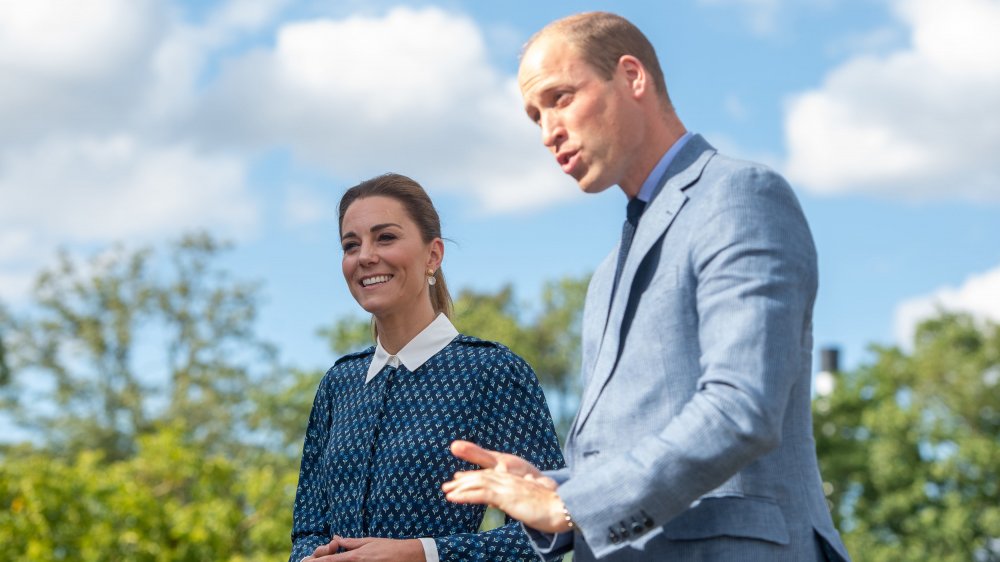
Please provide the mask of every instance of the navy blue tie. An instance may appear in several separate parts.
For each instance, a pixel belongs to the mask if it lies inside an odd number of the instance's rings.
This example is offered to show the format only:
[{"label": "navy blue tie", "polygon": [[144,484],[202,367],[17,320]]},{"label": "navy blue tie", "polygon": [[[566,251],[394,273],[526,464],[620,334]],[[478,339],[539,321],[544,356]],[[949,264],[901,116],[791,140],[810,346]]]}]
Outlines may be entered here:
[{"label": "navy blue tie", "polygon": [[613,286],[612,297],[613,298],[619,282],[625,261],[627,257],[635,231],[641,215],[647,203],[634,196],[629,202],[626,209],[626,220],[623,225],[622,236]]}]

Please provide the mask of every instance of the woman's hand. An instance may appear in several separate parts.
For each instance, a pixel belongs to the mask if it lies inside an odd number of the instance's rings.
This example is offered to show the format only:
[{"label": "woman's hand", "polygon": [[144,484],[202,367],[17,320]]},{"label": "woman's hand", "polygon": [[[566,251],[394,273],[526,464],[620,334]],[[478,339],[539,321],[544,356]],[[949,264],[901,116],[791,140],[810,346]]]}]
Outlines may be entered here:
[{"label": "woman's hand", "polygon": [[395,562],[425,562],[425,557],[423,547],[419,539],[395,539],[368,537],[362,538],[343,538],[335,535],[331,542],[316,549],[311,557],[307,558],[304,562]]}]

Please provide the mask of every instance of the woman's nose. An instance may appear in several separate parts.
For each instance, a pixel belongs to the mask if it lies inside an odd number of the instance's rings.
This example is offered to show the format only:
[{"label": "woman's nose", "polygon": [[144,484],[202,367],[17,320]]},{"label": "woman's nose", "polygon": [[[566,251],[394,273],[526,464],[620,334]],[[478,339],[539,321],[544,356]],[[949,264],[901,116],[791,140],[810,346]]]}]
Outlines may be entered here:
[{"label": "woman's nose", "polygon": [[361,263],[368,265],[378,261],[378,255],[374,244],[362,243],[359,250],[359,259]]}]

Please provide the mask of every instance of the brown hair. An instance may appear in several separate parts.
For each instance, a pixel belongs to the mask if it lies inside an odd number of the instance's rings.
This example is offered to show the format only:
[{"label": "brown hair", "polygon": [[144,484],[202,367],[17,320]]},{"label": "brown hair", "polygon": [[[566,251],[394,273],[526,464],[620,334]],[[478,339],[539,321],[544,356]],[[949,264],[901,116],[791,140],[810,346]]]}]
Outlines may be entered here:
[{"label": "brown hair", "polygon": [[530,38],[521,53],[526,52],[531,45],[541,37],[554,33],[576,48],[583,59],[595,69],[606,81],[611,79],[622,55],[630,55],[636,57],[651,74],[659,96],[667,107],[672,107],[665,83],[665,78],[654,49],[646,36],[633,24],[626,19],[613,13],[596,11],[573,15],[555,21],[549,24]]},{"label": "brown hair", "polygon": [[[428,195],[421,185],[409,177],[393,173],[387,173],[362,182],[348,189],[341,198],[339,205],[339,214],[338,229],[342,232],[343,222],[347,209],[358,199],[379,196],[392,198],[400,203],[417,226],[424,243],[429,243],[436,238],[441,238],[441,230],[439,216]],[[441,267],[434,272],[435,283],[429,290],[431,304],[435,313],[443,313],[450,318],[453,311],[452,299],[448,290]],[[374,330],[374,320],[372,324]]]}]

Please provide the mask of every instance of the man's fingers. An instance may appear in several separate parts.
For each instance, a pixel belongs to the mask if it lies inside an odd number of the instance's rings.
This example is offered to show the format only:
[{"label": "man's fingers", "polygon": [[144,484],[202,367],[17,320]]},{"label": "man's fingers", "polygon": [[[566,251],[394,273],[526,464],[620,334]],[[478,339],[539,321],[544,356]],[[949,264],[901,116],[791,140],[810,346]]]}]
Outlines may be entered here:
[{"label": "man's fingers", "polygon": [[475,476],[480,473],[487,470],[493,470],[491,469],[483,469],[479,470],[463,471],[458,471],[454,473],[452,482]]},{"label": "man's fingers", "polygon": [[461,486],[466,487],[473,485],[477,485],[482,486],[487,479],[489,475],[496,472],[492,469],[480,469],[482,470],[464,471],[457,472],[453,475],[453,479],[442,484],[442,490],[447,493],[456,489]]},{"label": "man's fingers", "polygon": [[527,480],[531,481],[540,485],[550,490],[556,490],[558,487],[558,483],[553,479],[549,477],[545,476],[536,476],[528,474],[523,477]]},{"label": "man's fingers", "polygon": [[496,466],[499,461],[499,454],[488,450],[468,441],[457,440],[452,443],[450,448],[453,455],[463,460],[480,466],[484,468],[492,468]]},{"label": "man's fingers", "polygon": [[483,487],[481,482],[474,483],[468,482],[464,482],[456,486],[446,493],[446,499],[451,502],[462,504],[484,504],[493,505],[493,500],[495,496],[491,488]]}]

